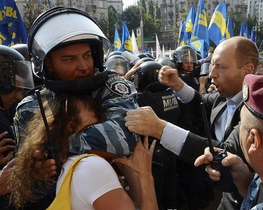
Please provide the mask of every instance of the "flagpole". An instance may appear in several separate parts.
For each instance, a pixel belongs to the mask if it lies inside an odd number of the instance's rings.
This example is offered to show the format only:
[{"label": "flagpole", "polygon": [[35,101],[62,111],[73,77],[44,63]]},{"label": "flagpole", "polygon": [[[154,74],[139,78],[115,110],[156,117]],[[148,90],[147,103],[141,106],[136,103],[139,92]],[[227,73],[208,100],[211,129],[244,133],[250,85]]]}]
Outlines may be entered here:
[{"label": "flagpole", "polygon": [[143,23],[142,8],[142,0],[140,0],[140,14],[141,20],[140,21],[141,35],[141,48],[142,46],[141,50],[142,54],[144,51],[144,38],[143,27]]},{"label": "flagpole", "polygon": [[258,31],[260,31],[260,27],[256,24],[256,26],[253,26],[254,30],[256,33],[256,45],[259,46],[257,45],[258,41]]}]

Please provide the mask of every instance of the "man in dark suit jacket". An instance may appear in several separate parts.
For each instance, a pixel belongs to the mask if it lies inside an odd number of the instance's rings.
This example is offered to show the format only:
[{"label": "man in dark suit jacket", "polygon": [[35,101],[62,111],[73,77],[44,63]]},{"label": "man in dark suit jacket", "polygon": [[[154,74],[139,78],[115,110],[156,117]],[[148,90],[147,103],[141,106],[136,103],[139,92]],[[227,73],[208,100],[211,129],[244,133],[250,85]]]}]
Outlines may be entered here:
[{"label": "man in dark suit jacket", "polygon": [[[234,181],[244,199],[240,209],[263,209],[263,198],[262,187],[263,173],[262,169],[263,153],[263,132],[262,134],[263,126],[263,76],[249,74],[245,77],[243,85],[243,99],[244,105],[240,112],[241,119],[240,122],[240,130],[239,135],[240,145],[247,161],[254,170],[255,172],[251,174],[251,171],[239,156],[229,153],[222,163],[223,166],[229,167]],[[198,166],[206,164],[206,170],[212,180],[220,180],[223,185],[225,180],[221,180],[221,174],[216,171],[217,170],[212,169],[210,164],[213,158],[213,157],[209,149],[206,149],[203,155],[197,158],[194,164]]]},{"label": "man in dark suit jacket", "polygon": [[[239,122],[239,108],[242,103],[242,86],[245,75],[249,74],[253,74],[258,61],[258,51],[256,45],[250,40],[244,37],[237,36],[226,40],[220,43],[215,50],[211,62],[213,67],[210,73],[211,82],[215,87],[217,93],[200,95],[194,90],[188,86],[179,78],[177,70],[167,67],[163,67],[159,74],[159,80],[164,84],[172,88],[178,97],[185,103],[192,103],[193,106],[198,106],[202,100],[204,104],[213,104],[210,119],[212,137],[214,138],[213,145],[219,147],[227,146],[228,150],[242,157],[243,154],[240,148],[238,137],[238,127],[234,129]],[[179,127],[166,122],[157,118],[153,111],[148,107],[144,107],[127,113],[126,119],[126,125],[130,131],[145,135],[153,136],[158,139],[161,139],[161,144],[167,149],[179,156],[182,160],[193,163],[196,158],[202,154],[204,150],[208,145],[207,139],[194,134]],[[218,209],[239,209],[242,197],[236,192],[225,194]],[[230,136],[231,130],[233,132]]]}]

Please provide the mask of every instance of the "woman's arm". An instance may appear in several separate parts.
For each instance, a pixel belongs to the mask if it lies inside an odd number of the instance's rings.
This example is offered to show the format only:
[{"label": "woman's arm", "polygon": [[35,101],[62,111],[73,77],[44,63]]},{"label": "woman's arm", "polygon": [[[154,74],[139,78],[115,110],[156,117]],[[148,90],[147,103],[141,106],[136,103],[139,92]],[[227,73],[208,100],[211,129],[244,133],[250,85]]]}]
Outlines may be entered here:
[{"label": "woman's arm", "polygon": [[155,192],[154,184],[154,180],[152,174],[152,158],[153,152],[156,142],[157,141],[153,141],[153,142],[149,149],[148,148],[148,138],[146,137],[143,144],[140,140],[138,140],[133,154],[127,159],[126,158],[122,158],[114,159],[113,162],[116,162],[121,163],[129,167],[135,174],[138,177],[140,194],[140,209],[143,210],[149,210],[149,209],[153,210],[158,209],[158,207]]},{"label": "woman's arm", "polygon": [[13,166],[15,165],[15,159],[14,159],[8,163],[0,172],[0,196],[1,196],[5,195],[9,193],[10,185],[10,180],[11,174],[13,170]]}]

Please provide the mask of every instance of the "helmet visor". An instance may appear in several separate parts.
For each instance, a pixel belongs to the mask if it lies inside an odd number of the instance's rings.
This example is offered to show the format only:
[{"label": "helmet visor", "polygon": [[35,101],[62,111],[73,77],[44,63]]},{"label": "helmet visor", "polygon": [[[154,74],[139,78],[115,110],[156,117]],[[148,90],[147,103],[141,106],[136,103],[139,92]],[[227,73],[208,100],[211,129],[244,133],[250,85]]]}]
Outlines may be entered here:
[{"label": "helmet visor", "polygon": [[184,63],[182,62],[191,63],[197,64],[198,60],[197,61],[197,56],[195,51],[191,49],[185,49],[187,50],[182,50],[177,52],[178,60],[179,63]]},{"label": "helmet visor", "polygon": [[211,71],[212,67],[212,64],[207,62],[205,63],[204,63],[201,65],[200,76],[204,76],[208,75]]},{"label": "helmet visor", "polygon": [[1,70],[5,76],[6,75],[9,79],[10,78],[12,85],[16,87],[30,89],[34,88],[34,84],[32,72],[31,63],[28,61],[16,61],[4,60],[0,60],[1,68]]},{"label": "helmet visor", "polygon": [[36,23],[36,29],[32,30],[29,37],[30,37],[28,46],[28,50],[32,61],[34,65],[34,73],[37,75],[43,71],[44,59],[47,54],[51,51],[64,46],[71,44],[84,42],[88,42],[96,52],[96,58],[94,58],[95,68],[101,67],[103,64],[103,56],[108,54],[110,51],[111,44],[98,25],[92,20],[86,16],[81,13],[77,12],[72,12],[62,12],[55,15],[47,13],[46,17],[44,16],[43,20]]},{"label": "helmet visor", "polygon": [[123,73],[127,73],[129,69],[128,63],[129,62],[124,60],[124,59],[113,58],[115,59],[109,59],[106,63],[106,69],[108,70],[112,70],[121,69],[125,72]]}]

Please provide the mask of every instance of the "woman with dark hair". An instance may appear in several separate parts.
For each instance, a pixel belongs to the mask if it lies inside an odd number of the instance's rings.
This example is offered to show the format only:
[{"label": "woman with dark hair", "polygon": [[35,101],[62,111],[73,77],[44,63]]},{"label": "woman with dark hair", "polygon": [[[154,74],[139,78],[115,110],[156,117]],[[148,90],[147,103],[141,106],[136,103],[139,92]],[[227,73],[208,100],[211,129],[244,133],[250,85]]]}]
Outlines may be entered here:
[{"label": "woman with dark hair", "polygon": [[[79,155],[70,155],[68,152],[70,147],[68,141],[69,135],[80,132],[93,124],[103,122],[105,119],[104,113],[101,107],[92,97],[85,95],[61,95],[47,101],[43,104],[47,121],[53,142],[57,151],[58,168],[61,168],[56,188],[58,193],[69,166]],[[125,205],[125,209],[136,209],[131,199],[122,187],[114,170],[106,160],[96,155],[83,158],[74,171],[70,185],[70,195],[71,209],[106,209],[122,209]],[[27,126],[26,134],[21,144],[16,160],[16,166],[13,172],[11,181],[12,185],[11,190],[11,202],[18,208],[23,208],[26,203],[34,201],[35,197],[35,189],[39,180],[39,174],[35,170],[35,165],[36,159],[32,158],[33,153],[37,150],[45,150],[48,138],[47,132],[40,112],[37,112]],[[116,159],[115,162],[123,163],[129,166],[138,177],[141,201],[140,206],[141,209],[157,209],[151,171],[151,161],[154,144],[148,152],[148,140],[146,140],[143,147],[139,140],[134,153],[129,159]],[[45,180],[47,186],[51,186],[51,181]],[[139,170],[141,166],[144,170]],[[140,158],[141,161],[136,160]]]}]

